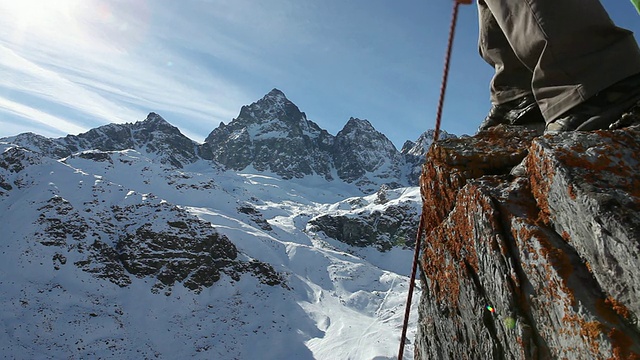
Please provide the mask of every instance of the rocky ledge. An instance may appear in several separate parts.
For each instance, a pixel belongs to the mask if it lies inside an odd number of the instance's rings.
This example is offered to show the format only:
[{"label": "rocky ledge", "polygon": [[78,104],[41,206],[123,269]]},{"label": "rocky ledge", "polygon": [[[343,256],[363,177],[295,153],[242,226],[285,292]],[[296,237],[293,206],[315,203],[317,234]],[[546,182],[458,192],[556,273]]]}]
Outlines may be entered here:
[{"label": "rocky ledge", "polygon": [[[500,127],[469,138],[442,140],[429,150],[420,183],[423,198],[424,234],[421,259],[421,282],[423,290],[419,308],[419,327],[415,344],[415,359],[640,359],[640,269],[638,262],[640,247],[640,127],[615,131],[578,132],[540,136],[536,133]],[[514,177],[509,175],[509,169],[525,158],[526,176]]]}]

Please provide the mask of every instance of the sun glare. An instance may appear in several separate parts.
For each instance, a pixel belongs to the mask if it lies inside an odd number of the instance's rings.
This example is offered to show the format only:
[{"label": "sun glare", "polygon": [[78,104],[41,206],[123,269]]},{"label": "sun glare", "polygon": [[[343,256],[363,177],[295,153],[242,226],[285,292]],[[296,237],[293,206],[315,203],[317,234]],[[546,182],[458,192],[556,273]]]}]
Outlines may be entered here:
[{"label": "sun glare", "polygon": [[22,46],[35,46],[36,42],[45,43],[51,46],[60,48],[64,46],[78,52],[81,48],[93,51],[126,52],[134,48],[145,39],[150,17],[150,8],[147,0],[108,1],[104,0],[0,0],[0,35],[9,38],[15,44]]},{"label": "sun glare", "polygon": [[3,18],[19,28],[37,28],[48,27],[61,21],[68,20],[74,16],[74,12],[81,0],[0,0],[0,10]]}]

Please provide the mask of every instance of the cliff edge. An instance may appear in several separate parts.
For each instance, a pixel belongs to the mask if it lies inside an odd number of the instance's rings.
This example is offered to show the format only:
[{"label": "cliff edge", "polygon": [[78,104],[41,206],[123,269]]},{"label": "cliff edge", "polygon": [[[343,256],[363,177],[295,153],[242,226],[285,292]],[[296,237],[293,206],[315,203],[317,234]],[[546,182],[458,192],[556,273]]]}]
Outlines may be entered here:
[{"label": "cliff edge", "polygon": [[[640,359],[640,268],[638,262],[640,245],[640,126],[617,131],[575,132],[544,136],[519,129],[499,127],[472,137],[442,140],[430,148],[420,181],[423,204],[423,238],[421,261],[421,284],[423,290],[419,308],[419,322],[415,345],[415,359]],[[525,158],[526,176],[510,177],[509,170]]]}]

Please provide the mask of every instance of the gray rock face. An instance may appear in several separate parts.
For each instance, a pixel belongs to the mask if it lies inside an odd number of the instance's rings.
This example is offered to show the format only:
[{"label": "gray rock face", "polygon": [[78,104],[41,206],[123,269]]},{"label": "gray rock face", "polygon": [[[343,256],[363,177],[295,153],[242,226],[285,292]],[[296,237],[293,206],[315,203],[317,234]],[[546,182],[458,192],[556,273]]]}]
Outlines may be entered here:
[{"label": "gray rock face", "polygon": [[640,312],[640,272],[638,266],[640,255],[640,177],[637,172],[640,167],[639,141],[640,135],[637,129],[633,131],[615,132],[613,136],[609,134],[568,134],[551,138],[541,138],[533,143],[528,164],[531,174],[532,191],[540,207],[544,219],[589,264],[594,276],[604,291],[628,309],[635,322]]},{"label": "gray rock face", "polygon": [[241,170],[252,164],[259,171],[271,170],[286,179],[303,177],[307,175],[317,174],[331,180],[331,157],[328,151],[334,137],[322,130],[312,121],[307,120],[306,115],[302,112],[278,90],[274,89],[260,100],[248,106],[243,106],[238,117],[228,125],[222,124],[209,135],[205,140],[203,153],[208,154],[216,161],[231,169]]},{"label": "gray rock face", "polygon": [[[86,203],[87,208],[79,209],[60,197],[54,196],[38,209],[41,213],[37,223],[40,230],[34,234],[34,238],[43,245],[61,248],[52,261],[58,269],[66,262],[62,254],[72,251],[83,255],[84,259],[74,262],[75,266],[99,278],[108,280],[122,287],[130,286],[133,277],[157,279],[152,291],[169,295],[175,283],[181,283],[187,288],[196,292],[214,285],[224,273],[236,281],[244,273],[254,274],[263,284],[285,286],[283,278],[268,264],[253,260],[240,258],[238,250],[226,236],[218,234],[209,224],[166,202],[159,203],[147,202],[124,207],[114,206],[101,212],[95,203]],[[156,219],[160,216],[167,221],[163,223],[142,221],[144,219]]]},{"label": "gray rock face", "polygon": [[[413,246],[416,233],[416,225],[419,221],[418,208],[414,201],[406,200],[398,201],[394,199],[390,200],[389,197],[397,197],[397,194],[387,195],[388,188],[383,186],[378,192],[372,204],[378,205],[372,209],[363,198],[353,198],[346,201],[352,211],[346,212],[332,212],[312,218],[307,224],[307,232],[322,232],[325,236],[355,247],[374,247],[382,252],[390,250],[393,246]],[[345,203],[344,208],[348,208]]]},{"label": "gray rock face", "polygon": [[368,121],[351,118],[340,132],[336,135],[333,151],[333,156],[336,169],[340,178],[347,182],[359,182],[361,186],[375,183],[369,180],[367,174],[386,180],[390,183],[402,181],[399,175],[404,164],[400,154],[388,138],[381,133],[376,131]]},{"label": "gray rock face", "polygon": [[29,185],[32,180],[30,178],[23,176],[23,170],[28,167],[40,164],[44,161],[43,156],[21,147],[13,146],[0,153],[0,196],[9,194],[7,193],[16,188],[20,189]]},{"label": "gray rock face", "polygon": [[[640,352],[640,329],[637,321],[639,294],[637,257],[640,243],[638,208],[640,204],[638,162],[640,132],[638,128],[612,132],[572,133],[541,137],[509,129],[500,128],[466,139],[442,141],[429,152],[421,180],[425,216],[423,251],[421,259],[423,290],[419,310],[420,323],[415,345],[416,359],[561,359],[626,359],[639,357]],[[509,168],[526,156],[527,176],[513,179],[506,175]],[[528,149],[529,155],[517,149]]]},{"label": "gray rock face", "polygon": [[327,236],[353,246],[362,247],[372,246],[381,251],[387,251],[396,245],[405,246],[407,242],[415,237],[415,226],[417,214],[413,210],[412,206],[401,207],[397,206],[387,207],[384,212],[373,213],[362,217],[356,217],[324,215],[316,218],[309,222],[312,231],[323,231]]},{"label": "gray rock face", "polygon": [[39,164],[43,161],[41,155],[40,155],[21,147],[11,147],[2,153],[0,159],[0,168],[4,169],[7,172],[17,174],[29,166]]}]

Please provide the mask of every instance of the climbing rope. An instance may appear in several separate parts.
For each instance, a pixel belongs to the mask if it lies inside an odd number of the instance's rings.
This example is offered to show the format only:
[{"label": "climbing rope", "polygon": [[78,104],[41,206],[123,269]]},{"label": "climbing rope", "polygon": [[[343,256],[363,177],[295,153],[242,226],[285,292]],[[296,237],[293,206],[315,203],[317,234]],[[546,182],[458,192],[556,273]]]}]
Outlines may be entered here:
[{"label": "climbing rope", "polygon": [[[440,94],[436,117],[435,130],[432,145],[435,144],[439,137],[441,123],[441,119],[448,78],[452,48],[456,25],[459,5],[463,3],[467,4],[471,1],[461,0],[454,0],[454,4],[452,17],[449,31],[449,35],[447,48]],[[424,216],[424,212],[421,213],[415,244],[413,261],[410,281],[406,305],[401,339],[398,356],[398,360],[402,360],[403,356],[407,330],[410,314],[413,292],[415,287],[416,273],[419,259],[421,240],[423,234]]]}]

